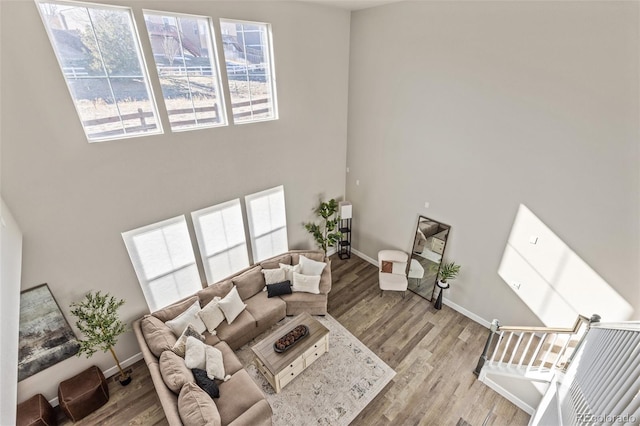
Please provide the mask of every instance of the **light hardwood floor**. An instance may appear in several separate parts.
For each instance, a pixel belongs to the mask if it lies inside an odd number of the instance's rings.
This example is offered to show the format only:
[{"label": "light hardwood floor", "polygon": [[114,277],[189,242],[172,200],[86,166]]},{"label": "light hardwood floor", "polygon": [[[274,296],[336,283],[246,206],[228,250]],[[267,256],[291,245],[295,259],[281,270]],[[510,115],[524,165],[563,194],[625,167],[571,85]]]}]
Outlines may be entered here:
[{"label": "light hardwood floor", "polygon": [[[528,425],[528,415],[478,381],[473,371],[487,336],[485,328],[446,306],[437,311],[431,303],[413,293],[387,292],[380,298],[376,267],[355,256],[347,260],[340,260],[335,255],[332,259],[333,286],[329,296],[329,313],[397,372],[396,376],[353,422],[353,426],[386,425],[482,426],[486,425],[507,426]],[[76,424],[81,425],[162,425],[167,424],[146,367],[142,361],[133,365],[134,382],[124,389],[116,382],[110,383],[111,398],[108,404]],[[61,424],[73,424],[68,420]]]}]

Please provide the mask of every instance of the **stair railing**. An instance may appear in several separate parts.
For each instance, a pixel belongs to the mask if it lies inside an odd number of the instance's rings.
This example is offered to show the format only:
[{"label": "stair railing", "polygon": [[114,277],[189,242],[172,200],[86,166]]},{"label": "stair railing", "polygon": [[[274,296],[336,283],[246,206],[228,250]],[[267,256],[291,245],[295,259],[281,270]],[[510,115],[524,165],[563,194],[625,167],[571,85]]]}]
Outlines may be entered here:
[{"label": "stair railing", "polygon": [[[526,371],[548,371],[554,369],[560,369],[565,371],[572,359],[573,355],[582,342],[582,338],[592,323],[599,321],[600,317],[594,314],[591,318],[579,315],[572,328],[536,327],[523,327],[501,326],[498,320],[494,319],[491,324],[488,337],[474,373],[479,376],[482,369],[486,364],[500,365],[506,367],[526,367]],[[571,349],[571,342],[577,344]]]}]

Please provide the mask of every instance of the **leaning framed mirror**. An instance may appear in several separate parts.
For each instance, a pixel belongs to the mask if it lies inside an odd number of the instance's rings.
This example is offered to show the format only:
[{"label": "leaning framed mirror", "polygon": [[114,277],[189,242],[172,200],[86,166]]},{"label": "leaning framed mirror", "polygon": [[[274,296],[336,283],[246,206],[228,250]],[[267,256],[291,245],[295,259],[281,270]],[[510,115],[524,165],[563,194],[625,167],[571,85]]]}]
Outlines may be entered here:
[{"label": "leaning framed mirror", "polygon": [[419,216],[414,237],[408,274],[408,289],[414,292],[427,300],[432,301],[440,267],[446,246],[446,244],[450,231],[450,226],[435,220],[423,216]]}]

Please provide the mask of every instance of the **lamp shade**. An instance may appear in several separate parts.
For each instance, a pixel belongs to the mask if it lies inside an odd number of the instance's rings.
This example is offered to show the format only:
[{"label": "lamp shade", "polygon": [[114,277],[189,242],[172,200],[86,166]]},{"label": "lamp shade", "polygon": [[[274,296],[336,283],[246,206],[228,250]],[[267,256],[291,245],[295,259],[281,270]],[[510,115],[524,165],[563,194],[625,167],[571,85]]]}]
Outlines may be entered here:
[{"label": "lamp shade", "polygon": [[341,219],[348,219],[352,218],[352,205],[350,202],[346,201],[342,201],[340,202],[339,203],[339,215]]}]

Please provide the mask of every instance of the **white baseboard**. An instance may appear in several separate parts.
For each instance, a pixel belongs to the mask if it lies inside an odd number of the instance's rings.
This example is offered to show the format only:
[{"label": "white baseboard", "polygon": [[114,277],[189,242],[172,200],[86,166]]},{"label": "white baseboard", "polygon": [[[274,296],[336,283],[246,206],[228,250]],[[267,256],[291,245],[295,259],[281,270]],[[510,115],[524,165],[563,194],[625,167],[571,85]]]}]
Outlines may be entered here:
[{"label": "white baseboard", "polygon": [[329,257],[337,252],[337,251],[336,247],[329,247],[326,254],[326,257]]},{"label": "white baseboard", "polygon": [[377,267],[378,267],[378,261],[370,257],[365,254],[354,248],[352,248],[352,253],[356,255],[362,259],[372,264]]},{"label": "white baseboard", "polygon": [[[443,298],[443,302],[450,307],[460,313],[487,328],[491,328],[490,327],[491,322],[468,310],[446,298]],[[354,248],[352,248],[352,253],[377,267],[378,263],[376,260]]]},{"label": "white baseboard", "polygon": [[490,328],[491,322],[455,303],[443,296],[443,304],[445,304],[451,308],[485,327],[488,329]]},{"label": "white baseboard", "polygon": [[[125,369],[139,360],[143,359],[143,354],[140,352],[125,360],[120,363],[122,368]],[[103,371],[104,376],[108,379],[118,373],[119,373],[118,367],[114,365],[114,366],[108,369]],[[54,407],[59,405],[58,396],[48,401]]]}]

